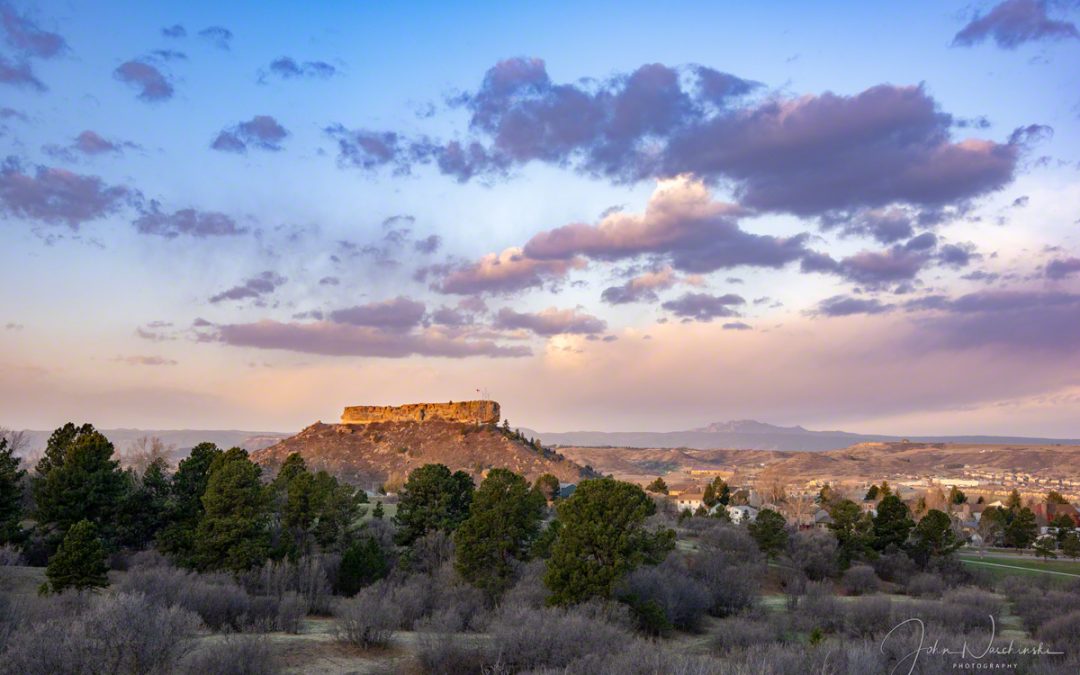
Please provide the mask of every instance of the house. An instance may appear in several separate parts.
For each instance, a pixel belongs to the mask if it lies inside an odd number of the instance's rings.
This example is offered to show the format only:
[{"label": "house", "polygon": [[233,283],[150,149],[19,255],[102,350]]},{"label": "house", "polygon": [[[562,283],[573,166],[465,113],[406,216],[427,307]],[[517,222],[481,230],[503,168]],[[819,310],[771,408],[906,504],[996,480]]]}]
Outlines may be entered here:
[{"label": "house", "polygon": [[758,509],[748,505],[728,505],[726,510],[732,522],[736,524],[747,522],[752,522],[757,519]]},{"label": "house", "polygon": [[829,513],[825,509],[820,509],[813,515],[813,527],[817,529],[827,529],[835,522]]},{"label": "house", "polygon": [[675,497],[676,504],[680,512],[687,509],[694,513],[700,508],[704,506],[703,497],[703,493],[697,492],[686,492]]}]

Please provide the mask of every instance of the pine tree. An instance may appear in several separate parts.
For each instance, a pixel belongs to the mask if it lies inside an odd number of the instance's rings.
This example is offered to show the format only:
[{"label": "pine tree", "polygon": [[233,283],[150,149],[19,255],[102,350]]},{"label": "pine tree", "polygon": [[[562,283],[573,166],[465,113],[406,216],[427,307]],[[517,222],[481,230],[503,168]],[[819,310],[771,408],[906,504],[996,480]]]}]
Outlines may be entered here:
[{"label": "pine tree", "polygon": [[380,520],[384,518],[385,512],[383,505],[381,501],[377,501],[375,506],[372,512],[372,518]]},{"label": "pine tree", "polygon": [[22,533],[20,522],[22,515],[23,479],[27,472],[20,467],[21,459],[13,455],[13,451],[6,437],[0,437],[0,545],[21,541]]},{"label": "pine tree", "polygon": [[399,527],[397,538],[399,544],[409,545],[430,531],[439,530],[449,533],[456,529],[468,514],[474,488],[472,478],[463,471],[452,472],[443,464],[429,464],[412,471],[402,489],[395,519]]},{"label": "pine tree", "polygon": [[474,494],[469,515],[455,532],[456,568],[463,578],[485,591],[491,596],[497,596],[510,585],[516,562],[526,560],[531,545],[538,535],[545,502],[542,493],[530,488],[525,478],[506,469],[496,468],[489,473]]},{"label": "pine tree", "polygon": [[69,528],[57,552],[50,560],[46,569],[47,585],[45,589],[58,593],[70,588],[81,590],[107,587],[109,583],[107,574],[106,553],[96,527],[90,520],[82,520]]},{"label": "pine tree", "polygon": [[881,553],[891,546],[901,549],[906,543],[911,531],[915,527],[915,523],[906,504],[895,495],[891,494],[882,499],[877,505],[876,514],[873,518],[873,548]]},{"label": "pine tree", "polygon": [[952,522],[948,514],[936,509],[931,509],[920,520],[911,533],[912,543],[910,548],[914,558],[919,565],[925,568],[931,559],[946,556],[958,549],[962,544],[953,531]]},{"label": "pine tree", "polygon": [[609,478],[583,481],[572,496],[558,505],[558,516],[561,526],[552,548],[544,581],[552,593],[550,602],[557,605],[573,604],[596,598],[609,598],[615,586],[624,576],[642,564],[655,564],[661,561],[674,546],[674,531],[668,529],[653,532],[646,529],[646,519],[656,511],[656,505],[639,486]]},{"label": "pine tree", "polygon": [[765,508],[760,511],[755,520],[748,525],[748,531],[757,543],[760,550],[770,559],[777,557],[787,547],[788,537],[785,520],[781,514],[771,509]]},{"label": "pine tree", "polygon": [[180,564],[189,567],[194,567],[195,534],[204,513],[202,498],[206,488],[211,464],[223,453],[214,443],[205,442],[197,445],[192,449],[188,457],[181,461],[171,479],[166,512],[167,523],[157,536],[158,548]]},{"label": "pine tree", "polygon": [[260,480],[260,468],[249,460],[247,452],[239,448],[232,448],[214,459],[210,469],[205,492],[202,499],[205,512],[196,530],[194,555],[196,564],[202,570],[225,570],[242,571],[264,563],[269,551],[268,515],[269,507],[267,494]]},{"label": "pine tree", "polygon": [[365,536],[349,546],[342,556],[337,579],[337,592],[346,596],[353,596],[362,588],[386,576],[389,572],[390,564],[384,551],[377,541],[372,536]]},{"label": "pine tree", "polygon": [[668,494],[668,486],[662,477],[658,477],[647,485],[645,489],[649,492],[657,494]]}]

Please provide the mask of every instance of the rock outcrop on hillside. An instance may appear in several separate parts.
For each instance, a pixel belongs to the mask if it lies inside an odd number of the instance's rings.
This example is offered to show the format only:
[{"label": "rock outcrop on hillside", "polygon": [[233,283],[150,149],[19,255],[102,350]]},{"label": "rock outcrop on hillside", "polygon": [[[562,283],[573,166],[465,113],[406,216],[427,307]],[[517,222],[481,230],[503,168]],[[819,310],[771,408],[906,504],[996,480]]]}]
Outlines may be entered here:
[{"label": "rock outcrop on hillside", "polygon": [[576,483],[593,475],[591,471],[552,451],[538,449],[519,437],[492,424],[479,425],[432,419],[423,422],[397,421],[356,424],[313,424],[292,437],[252,454],[252,460],[275,472],[289,454],[299,452],[311,470],[326,470],[342,479],[364,487],[387,483],[392,487],[401,484],[412,470],[429,463],[441,463],[453,470],[465,470],[478,481],[488,469],[505,468],[534,480],[543,473],[551,473],[564,482]]}]

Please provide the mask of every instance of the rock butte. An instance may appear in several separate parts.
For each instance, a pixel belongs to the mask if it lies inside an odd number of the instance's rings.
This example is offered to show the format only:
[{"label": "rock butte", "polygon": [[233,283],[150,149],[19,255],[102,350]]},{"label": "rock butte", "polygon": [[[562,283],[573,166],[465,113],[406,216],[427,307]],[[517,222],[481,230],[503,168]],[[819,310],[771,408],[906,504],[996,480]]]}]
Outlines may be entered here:
[{"label": "rock butte", "polygon": [[497,424],[500,420],[500,407],[497,402],[489,400],[478,400],[442,403],[419,403],[396,406],[353,406],[345,407],[341,417],[341,424],[366,424],[378,422],[420,422],[435,420],[479,424]]}]

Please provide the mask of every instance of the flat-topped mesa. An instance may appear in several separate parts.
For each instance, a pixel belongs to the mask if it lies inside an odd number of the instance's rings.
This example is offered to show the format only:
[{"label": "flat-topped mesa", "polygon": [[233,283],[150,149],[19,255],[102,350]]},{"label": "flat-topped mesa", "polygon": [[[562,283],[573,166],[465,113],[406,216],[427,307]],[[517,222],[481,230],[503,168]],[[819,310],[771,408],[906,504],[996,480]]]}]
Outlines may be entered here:
[{"label": "flat-topped mesa", "polygon": [[479,424],[497,424],[500,420],[500,407],[497,402],[489,400],[478,400],[442,403],[420,403],[397,406],[353,406],[345,407],[341,417],[341,424],[366,424],[376,422],[420,422],[435,420]]}]

